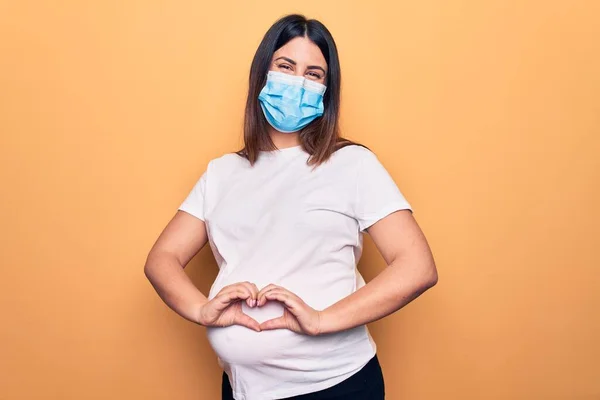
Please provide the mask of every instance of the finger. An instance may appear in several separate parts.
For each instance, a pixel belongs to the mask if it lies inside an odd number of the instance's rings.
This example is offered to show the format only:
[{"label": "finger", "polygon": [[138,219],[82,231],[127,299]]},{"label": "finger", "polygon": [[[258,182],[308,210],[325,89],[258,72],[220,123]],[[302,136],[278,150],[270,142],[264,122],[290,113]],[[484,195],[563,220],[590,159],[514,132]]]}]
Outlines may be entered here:
[{"label": "finger", "polygon": [[270,290],[274,288],[277,288],[278,286],[274,284],[269,284],[261,289],[258,294],[261,295]]},{"label": "finger", "polygon": [[266,303],[265,294],[271,290],[279,288],[278,286],[273,284],[269,284],[261,290],[258,294],[258,306],[262,306]]},{"label": "finger", "polygon": [[247,292],[250,296],[252,292],[246,287],[237,283],[237,284],[225,286],[217,295],[225,294],[241,290]]},{"label": "finger", "polygon": [[236,288],[238,285],[238,283],[235,283],[224,286],[221,290],[221,292],[224,292],[229,291]]},{"label": "finger", "polygon": [[247,299],[246,300],[247,305],[250,307],[254,307],[256,303],[256,300],[258,292],[257,286],[247,281],[246,282],[242,282],[238,283],[245,288],[250,292],[251,296]]},{"label": "finger", "polygon": [[242,283],[239,283],[234,286],[234,290],[241,290],[248,293],[250,299],[254,295],[252,294],[251,285],[246,285]]},{"label": "finger", "polygon": [[237,300],[242,300],[247,299],[251,295],[245,290],[239,289],[235,289],[227,292],[219,294],[215,298],[220,306],[220,310],[225,308]]},{"label": "finger", "polygon": [[254,299],[256,300],[255,302],[255,306],[257,305],[258,295],[258,294],[260,291],[257,286],[256,284],[252,283],[253,288],[254,286],[255,291],[255,295]]},{"label": "finger", "polygon": [[291,291],[285,288],[281,287],[278,287],[274,289],[269,292],[279,292],[284,294],[289,297],[298,301],[302,301],[301,298]]},{"label": "finger", "polygon": [[261,329],[260,325],[257,321],[250,317],[246,314],[242,312],[240,312],[236,314],[236,316],[234,322],[239,325],[244,326],[260,333]]},{"label": "finger", "polygon": [[255,299],[256,301],[257,287],[249,282],[239,282],[234,284],[228,285],[223,288],[220,293],[224,294],[232,291],[239,290],[243,290],[249,292],[249,297],[245,298],[246,302],[249,307],[253,307],[256,304]]},{"label": "finger", "polygon": [[284,316],[283,316],[265,321],[264,322],[260,324],[260,329],[263,330],[285,329],[287,328],[286,320]]},{"label": "finger", "polygon": [[265,298],[268,300],[275,300],[280,302],[284,304],[287,309],[295,316],[298,311],[299,307],[298,301],[287,293],[280,290],[275,289],[265,294]]},{"label": "finger", "polygon": [[252,303],[251,307],[257,307],[258,305],[258,298],[260,290],[258,288],[256,284],[252,283],[249,284],[252,286],[253,294],[254,294],[253,301],[253,305]]}]

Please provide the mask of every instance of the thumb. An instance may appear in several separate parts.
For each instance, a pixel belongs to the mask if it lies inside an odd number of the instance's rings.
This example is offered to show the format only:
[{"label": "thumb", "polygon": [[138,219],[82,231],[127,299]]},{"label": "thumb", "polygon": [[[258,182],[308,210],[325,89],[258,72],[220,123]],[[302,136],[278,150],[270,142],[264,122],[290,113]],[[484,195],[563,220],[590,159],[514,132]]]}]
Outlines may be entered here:
[{"label": "thumb", "polygon": [[244,326],[253,330],[259,332],[261,331],[261,327],[259,323],[257,321],[250,317],[246,314],[242,312],[241,312],[236,315],[234,323],[238,325]]},{"label": "thumb", "polygon": [[261,330],[266,330],[283,329],[287,328],[286,320],[284,316],[283,316],[265,321],[259,325]]}]

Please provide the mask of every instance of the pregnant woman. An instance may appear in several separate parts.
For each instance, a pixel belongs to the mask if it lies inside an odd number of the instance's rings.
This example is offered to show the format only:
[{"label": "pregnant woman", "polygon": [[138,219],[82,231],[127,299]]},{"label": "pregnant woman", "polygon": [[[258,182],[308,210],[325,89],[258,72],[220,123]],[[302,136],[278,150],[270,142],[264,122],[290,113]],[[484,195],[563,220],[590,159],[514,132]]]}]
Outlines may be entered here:
[{"label": "pregnant woman", "polygon": [[[152,248],[145,265],[144,272],[165,303],[184,318],[206,327],[208,339],[223,369],[222,398],[239,400],[292,399],[384,399],[384,381],[374,342],[365,326],[402,308],[437,282],[437,270],[427,242],[412,214],[412,208],[374,153],[364,146],[340,137],[338,126],[341,75],[337,49],[330,32],[321,22],[290,14],[277,21],[265,34],[252,61],[245,114],[243,150],[212,159]],[[184,272],[184,267],[208,241],[220,271],[207,297],[200,292]],[[365,231],[370,235],[388,266],[366,285],[357,268]],[[369,62],[364,67],[374,74],[378,66]]]}]

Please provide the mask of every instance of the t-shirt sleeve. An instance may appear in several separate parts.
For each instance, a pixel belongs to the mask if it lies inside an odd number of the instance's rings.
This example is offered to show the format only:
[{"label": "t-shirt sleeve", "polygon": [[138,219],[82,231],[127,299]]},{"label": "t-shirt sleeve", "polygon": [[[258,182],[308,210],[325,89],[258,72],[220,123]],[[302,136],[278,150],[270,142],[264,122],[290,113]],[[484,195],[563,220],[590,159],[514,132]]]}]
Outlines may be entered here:
[{"label": "t-shirt sleeve", "polygon": [[181,204],[178,209],[186,212],[198,218],[203,221],[205,220],[204,214],[206,191],[208,170],[206,170],[195,184],[185,199]]},{"label": "t-shirt sleeve", "polygon": [[406,209],[413,211],[411,206],[402,193],[391,176],[372,151],[367,151],[360,162],[357,181],[356,196],[354,207],[355,217],[358,222],[360,231],[364,231],[369,227],[381,219],[395,211]]}]

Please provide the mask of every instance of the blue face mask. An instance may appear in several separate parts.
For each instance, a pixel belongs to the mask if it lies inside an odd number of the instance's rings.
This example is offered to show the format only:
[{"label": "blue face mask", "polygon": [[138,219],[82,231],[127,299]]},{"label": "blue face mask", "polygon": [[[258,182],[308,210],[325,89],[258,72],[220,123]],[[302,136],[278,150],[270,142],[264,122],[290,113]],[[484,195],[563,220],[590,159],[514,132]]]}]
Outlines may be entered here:
[{"label": "blue face mask", "polygon": [[315,119],[323,114],[324,110],[323,97],[326,89],[325,85],[312,81],[300,76],[296,76],[276,71],[269,71],[267,75],[267,81],[265,86],[261,91],[258,97],[265,116],[270,125],[280,132],[289,133],[299,131]]}]

